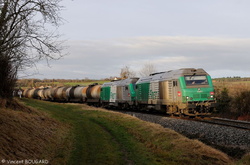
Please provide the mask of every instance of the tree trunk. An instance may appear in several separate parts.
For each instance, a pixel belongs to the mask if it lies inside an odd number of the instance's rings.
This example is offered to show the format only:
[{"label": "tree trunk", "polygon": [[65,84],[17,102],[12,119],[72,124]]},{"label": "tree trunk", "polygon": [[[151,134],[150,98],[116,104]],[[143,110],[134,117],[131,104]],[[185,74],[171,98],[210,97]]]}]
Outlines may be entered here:
[{"label": "tree trunk", "polygon": [[13,92],[17,78],[16,80],[16,73],[17,73],[15,68],[11,62],[8,58],[0,57],[0,98],[5,99],[11,99],[13,96]]}]

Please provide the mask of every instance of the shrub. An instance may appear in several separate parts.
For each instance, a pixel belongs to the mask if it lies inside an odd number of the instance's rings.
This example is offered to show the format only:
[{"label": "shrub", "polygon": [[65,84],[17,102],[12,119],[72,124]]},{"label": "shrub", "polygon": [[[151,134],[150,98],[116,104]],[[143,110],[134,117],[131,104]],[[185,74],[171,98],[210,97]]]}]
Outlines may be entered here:
[{"label": "shrub", "polygon": [[233,107],[233,111],[236,111],[239,116],[244,115],[249,115],[250,109],[250,91],[248,90],[246,91],[242,91],[237,93],[234,98],[232,102],[233,106],[231,107]]},{"label": "shrub", "polygon": [[218,104],[217,111],[218,109],[219,113],[223,113],[228,112],[230,105],[230,103],[232,99],[229,95],[229,93],[227,88],[223,88],[223,90],[217,92],[217,100]]}]

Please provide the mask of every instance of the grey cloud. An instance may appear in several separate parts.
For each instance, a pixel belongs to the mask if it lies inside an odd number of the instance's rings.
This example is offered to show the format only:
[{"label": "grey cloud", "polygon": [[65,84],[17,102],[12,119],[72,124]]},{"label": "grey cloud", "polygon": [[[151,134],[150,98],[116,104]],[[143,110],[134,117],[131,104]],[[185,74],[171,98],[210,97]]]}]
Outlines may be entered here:
[{"label": "grey cloud", "polygon": [[158,71],[162,71],[187,67],[203,68],[209,72],[210,72],[213,77],[230,76],[250,76],[250,65],[248,64],[250,60],[250,47],[249,49],[250,39],[205,37],[189,37],[185,36],[175,37],[161,36],[163,37],[139,37],[101,40],[81,41],[68,41],[69,49],[68,48],[69,55],[58,61],[51,63],[52,68],[45,67],[43,63],[38,64],[38,69],[43,76],[39,75],[36,77],[43,78],[85,78],[85,77],[98,79],[113,76],[119,76],[120,69],[125,66],[130,66],[131,70],[138,71],[144,64],[149,62],[155,65]]}]

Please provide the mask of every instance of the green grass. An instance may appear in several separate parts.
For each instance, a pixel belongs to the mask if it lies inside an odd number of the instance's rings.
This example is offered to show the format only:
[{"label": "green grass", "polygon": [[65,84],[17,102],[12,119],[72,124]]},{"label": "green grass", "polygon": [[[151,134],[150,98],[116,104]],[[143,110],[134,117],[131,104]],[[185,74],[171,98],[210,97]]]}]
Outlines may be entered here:
[{"label": "green grass", "polygon": [[83,111],[81,106],[73,105],[61,104],[57,104],[53,103],[34,100],[25,100],[26,104],[48,113],[54,118],[55,118],[62,122],[70,124],[72,128],[71,140],[73,140],[73,147],[70,158],[68,164],[128,164],[131,162],[137,164],[158,164],[150,157],[150,153],[145,151],[145,148],[142,149],[143,146],[121,126],[115,124],[111,122],[104,118],[98,117],[101,113],[105,113],[107,112],[91,111]]},{"label": "green grass", "polygon": [[[225,155],[198,142],[193,140],[190,140],[170,130],[165,129],[158,125],[142,121],[130,116],[89,107],[85,105],[54,103],[30,99],[23,99],[26,104],[40,110],[44,111],[49,114],[54,118],[66,124],[70,125],[71,131],[69,137],[67,137],[72,144],[69,161],[66,164],[89,164],[93,165],[98,164],[120,164],[141,164],[145,165],[170,164],[226,164],[230,161]],[[61,157],[67,157],[62,151]]]}]

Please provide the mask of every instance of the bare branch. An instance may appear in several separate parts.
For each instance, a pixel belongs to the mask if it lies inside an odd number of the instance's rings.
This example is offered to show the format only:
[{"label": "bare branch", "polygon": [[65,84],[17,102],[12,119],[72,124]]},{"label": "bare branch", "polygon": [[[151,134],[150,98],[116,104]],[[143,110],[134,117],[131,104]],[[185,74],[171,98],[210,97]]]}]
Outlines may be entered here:
[{"label": "bare branch", "polygon": [[150,63],[146,63],[139,72],[140,76],[144,77],[148,76],[153,73],[156,72],[155,66],[154,65]]},{"label": "bare branch", "polygon": [[[62,51],[62,42],[58,40],[60,36],[54,31],[47,31],[45,27],[49,24],[56,28],[60,25],[62,19],[61,19],[59,15],[62,8],[59,4],[62,0],[0,0],[0,62],[7,68],[0,67],[0,77],[8,79],[15,78],[18,70],[23,70],[24,68],[34,66],[37,61],[44,59],[48,62],[51,58],[55,60],[59,59],[63,56]],[[6,77],[4,72],[15,75]],[[11,72],[6,72],[6,69],[10,71]],[[2,89],[0,86],[0,93]],[[1,92],[0,95],[1,98]]]}]

